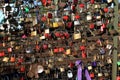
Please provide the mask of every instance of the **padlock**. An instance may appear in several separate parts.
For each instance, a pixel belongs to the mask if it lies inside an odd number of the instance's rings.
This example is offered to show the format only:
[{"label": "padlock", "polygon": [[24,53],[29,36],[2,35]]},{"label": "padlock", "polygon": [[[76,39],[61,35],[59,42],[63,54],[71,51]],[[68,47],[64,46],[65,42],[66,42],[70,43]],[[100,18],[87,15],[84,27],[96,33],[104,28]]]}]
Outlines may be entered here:
[{"label": "padlock", "polygon": [[82,51],[82,58],[86,58],[87,56],[86,52]]},{"label": "padlock", "polygon": [[32,31],[31,34],[31,36],[36,36],[37,35],[37,31]]},{"label": "padlock", "polygon": [[24,61],[23,58],[18,58],[18,63],[22,63]]},{"label": "padlock", "polygon": [[10,62],[15,62],[16,60],[15,55],[12,55],[10,59]]},{"label": "padlock", "polygon": [[64,52],[64,48],[60,47],[59,50],[59,52]]},{"label": "padlock", "polygon": [[46,69],[45,72],[46,74],[50,74],[50,69]]},{"label": "padlock", "polygon": [[71,53],[71,49],[69,48],[67,49],[66,50],[65,54],[68,55],[72,54]]},{"label": "padlock", "polygon": [[65,70],[65,68],[64,67],[60,67],[60,72],[64,72]]},{"label": "padlock", "polygon": [[36,45],[35,48],[36,50],[40,50],[40,46],[38,45]]},{"label": "padlock", "polygon": [[53,28],[55,28],[59,27],[58,22],[53,22]]},{"label": "padlock", "polygon": [[5,56],[5,52],[3,51],[1,52],[0,53],[0,57],[4,57]]},{"label": "padlock", "polygon": [[73,22],[68,22],[66,27],[69,28],[71,28],[73,26]]},{"label": "padlock", "polygon": [[75,15],[75,19],[77,20],[80,19],[80,15]]},{"label": "padlock", "polygon": [[103,75],[103,74],[99,72],[98,75],[98,77],[102,77]]},{"label": "padlock", "polygon": [[70,18],[67,16],[63,16],[63,20],[66,21]]},{"label": "padlock", "polygon": [[92,20],[92,16],[91,15],[87,15],[86,17],[87,21],[88,21]]},{"label": "padlock", "polygon": [[41,48],[46,49],[48,48],[48,44],[43,44],[43,47]]},{"label": "padlock", "polygon": [[9,58],[8,57],[4,57],[2,61],[4,62],[8,62],[9,60]]},{"label": "padlock", "polygon": [[20,69],[21,72],[24,72],[25,71],[25,67],[23,66],[21,66]]},{"label": "padlock", "polygon": [[68,39],[70,36],[71,35],[67,32],[65,32],[63,33],[66,38]]},{"label": "padlock", "polygon": [[87,48],[85,46],[81,46],[79,47],[81,51],[83,51]]},{"label": "padlock", "polygon": [[37,70],[37,73],[41,73],[45,70],[44,69],[42,65],[38,65],[37,68],[38,72]]},{"label": "padlock", "polygon": [[72,78],[73,76],[73,74],[71,70],[68,70],[67,74],[68,78]]},{"label": "padlock", "polygon": [[104,73],[105,77],[108,77],[110,75],[108,74],[110,73],[106,72]]},{"label": "padlock", "polygon": [[92,66],[88,66],[88,70],[92,70]]},{"label": "padlock", "polygon": [[93,4],[94,4],[95,1],[94,0],[90,0],[90,3]]},{"label": "padlock", "polygon": [[76,26],[80,25],[80,23],[77,19],[76,21],[75,19],[74,24]]},{"label": "padlock", "polygon": [[47,17],[51,19],[52,19],[53,16],[52,13],[48,12]]},{"label": "padlock", "polygon": [[55,36],[57,37],[60,37],[60,32],[55,32]]},{"label": "padlock", "polygon": [[75,33],[73,34],[74,40],[80,39],[81,37],[81,33],[79,32],[77,33]]},{"label": "padlock", "polygon": [[103,9],[105,13],[106,13],[110,10],[106,7]]},{"label": "padlock", "polygon": [[58,53],[59,52],[59,48],[54,48],[54,53]]},{"label": "padlock", "polygon": [[92,78],[96,77],[95,76],[95,75],[92,71],[90,74],[91,79]]},{"label": "padlock", "polygon": [[10,53],[12,52],[12,48],[10,46],[8,49],[9,54]]},{"label": "padlock", "polygon": [[85,6],[85,5],[81,3],[82,4],[79,4],[80,9],[81,8],[84,8]]}]

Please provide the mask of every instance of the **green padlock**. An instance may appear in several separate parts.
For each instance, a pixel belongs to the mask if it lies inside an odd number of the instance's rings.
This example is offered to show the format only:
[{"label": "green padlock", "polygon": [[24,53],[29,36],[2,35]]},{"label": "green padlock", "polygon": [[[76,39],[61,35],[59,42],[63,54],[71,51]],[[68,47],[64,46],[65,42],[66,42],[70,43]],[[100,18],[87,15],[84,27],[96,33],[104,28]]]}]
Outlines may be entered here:
[{"label": "green padlock", "polygon": [[117,61],[117,65],[120,66],[120,61]]},{"label": "green padlock", "polygon": [[27,7],[25,7],[25,12],[28,13],[29,12],[29,8]]}]

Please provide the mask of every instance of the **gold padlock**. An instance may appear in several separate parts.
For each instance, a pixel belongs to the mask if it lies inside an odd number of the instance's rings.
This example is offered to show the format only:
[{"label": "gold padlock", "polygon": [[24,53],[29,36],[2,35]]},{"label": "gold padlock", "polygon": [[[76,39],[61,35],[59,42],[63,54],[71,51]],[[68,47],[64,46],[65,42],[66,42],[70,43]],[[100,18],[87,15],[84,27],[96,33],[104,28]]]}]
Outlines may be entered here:
[{"label": "gold padlock", "polygon": [[81,38],[81,34],[79,33],[74,33],[74,39],[77,40],[75,39],[80,39]]},{"label": "gold padlock", "polygon": [[8,57],[4,57],[2,61],[4,62],[8,62],[9,58]]},{"label": "gold padlock", "polygon": [[53,22],[53,27],[55,28],[59,27],[58,23],[57,22]]},{"label": "gold padlock", "polygon": [[36,36],[37,35],[37,31],[32,31],[31,34],[31,36]]},{"label": "gold padlock", "polygon": [[71,53],[71,49],[67,49],[66,51],[66,55],[72,54]]}]

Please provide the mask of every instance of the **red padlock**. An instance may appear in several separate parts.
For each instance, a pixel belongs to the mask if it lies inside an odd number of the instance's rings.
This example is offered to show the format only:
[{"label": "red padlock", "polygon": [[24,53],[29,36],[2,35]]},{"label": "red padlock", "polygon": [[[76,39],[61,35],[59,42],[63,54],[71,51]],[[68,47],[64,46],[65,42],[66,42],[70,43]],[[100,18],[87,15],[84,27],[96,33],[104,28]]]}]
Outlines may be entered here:
[{"label": "red padlock", "polygon": [[25,71],[25,67],[23,66],[21,66],[20,71],[23,72]]},{"label": "red padlock", "polygon": [[75,9],[75,5],[71,5],[71,10],[74,11]]},{"label": "red padlock", "polygon": [[76,19],[80,19],[80,15],[76,15],[75,18]]},{"label": "red padlock", "polygon": [[43,44],[43,49],[47,49],[48,48],[48,44]]},{"label": "red padlock", "polygon": [[40,48],[39,44],[38,46],[37,44],[35,47],[36,50],[39,50]]},{"label": "red padlock", "polygon": [[94,25],[95,27],[94,23],[91,23],[89,26],[90,29],[94,29]]},{"label": "red padlock", "polygon": [[80,9],[81,8],[84,8],[85,5],[81,3],[82,4],[79,4]]},{"label": "red padlock", "polygon": [[48,39],[52,39],[52,37],[50,33],[48,36]]},{"label": "red padlock", "polygon": [[73,0],[73,4],[78,4],[78,0]]},{"label": "red padlock", "polygon": [[108,12],[108,8],[107,7],[103,9],[106,14]]},{"label": "red padlock", "polygon": [[69,18],[68,16],[63,16],[63,20],[67,21]]},{"label": "red padlock", "polygon": [[99,45],[102,45],[101,40],[99,39],[95,42]]},{"label": "red padlock", "polygon": [[15,62],[16,60],[14,56],[11,56],[10,61],[11,62]]},{"label": "red padlock", "polygon": [[64,48],[60,47],[59,50],[59,52],[64,52]]},{"label": "red padlock", "polygon": [[90,0],[90,3],[93,4],[94,4],[94,0]]},{"label": "red padlock", "polygon": [[120,22],[118,22],[118,27],[120,27]]},{"label": "red padlock", "polygon": [[59,49],[58,48],[54,48],[54,53],[58,53],[59,51]]},{"label": "red padlock", "polygon": [[23,63],[21,62],[25,61],[21,58],[19,58],[18,61],[19,63]]},{"label": "red padlock", "polygon": [[90,75],[91,78],[94,78],[95,76],[93,72],[91,72]]},{"label": "red padlock", "polygon": [[41,19],[41,21],[45,22],[46,20],[47,22],[47,19],[44,15]]},{"label": "red padlock", "polygon": [[48,18],[52,19],[51,18],[53,17],[52,14],[53,13],[48,13]]},{"label": "red padlock", "polygon": [[55,32],[55,36],[57,37],[60,37],[60,32]]},{"label": "red padlock", "polygon": [[22,64],[20,63],[18,63],[14,66],[18,67]]},{"label": "red padlock", "polygon": [[86,58],[87,57],[86,52],[82,51],[82,58]]},{"label": "red padlock", "polygon": [[84,51],[86,47],[84,46],[80,46],[80,50],[83,51]]},{"label": "red padlock", "polygon": [[49,37],[49,33],[45,33],[44,35],[47,39]]},{"label": "red padlock", "polygon": [[69,65],[70,68],[73,68],[74,67],[74,63],[72,61]]},{"label": "red padlock", "polygon": [[116,80],[120,80],[120,75],[119,77],[118,75]]},{"label": "red padlock", "polygon": [[9,54],[11,51],[12,53],[12,48],[11,47],[9,48],[8,49]]},{"label": "red padlock", "polygon": [[0,57],[2,57],[2,52],[0,52]]},{"label": "red padlock", "polygon": [[52,0],[47,0],[47,4],[50,5],[52,2]]},{"label": "red padlock", "polygon": [[43,6],[46,6],[47,4],[47,0],[41,0]]},{"label": "red padlock", "polygon": [[106,28],[106,25],[104,24],[103,23],[101,27],[103,28]]},{"label": "red padlock", "polygon": [[64,32],[64,36],[68,39],[70,36],[71,35],[67,32]]},{"label": "red padlock", "polygon": [[21,77],[20,80],[24,80],[24,77]]},{"label": "red padlock", "polygon": [[67,28],[71,28],[73,26],[73,22],[68,22],[67,24]]},{"label": "red padlock", "polygon": [[5,52],[3,51],[1,52],[0,53],[0,57],[1,57],[5,56]]},{"label": "red padlock", "polygon": [[64,35],[61,31],[60,36],[61,38],[65,36]]}]

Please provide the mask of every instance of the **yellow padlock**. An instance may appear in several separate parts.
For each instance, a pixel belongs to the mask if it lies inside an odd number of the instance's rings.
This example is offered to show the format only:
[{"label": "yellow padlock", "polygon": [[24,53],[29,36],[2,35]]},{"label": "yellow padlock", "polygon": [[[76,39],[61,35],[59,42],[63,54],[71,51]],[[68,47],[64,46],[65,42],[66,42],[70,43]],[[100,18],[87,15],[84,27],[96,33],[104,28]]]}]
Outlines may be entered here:
[{"label": "yellow padlock", "polygon": [[59,26],[57,22],[53,22],[53,27],[56,28]]}]

